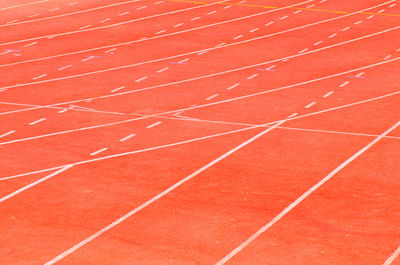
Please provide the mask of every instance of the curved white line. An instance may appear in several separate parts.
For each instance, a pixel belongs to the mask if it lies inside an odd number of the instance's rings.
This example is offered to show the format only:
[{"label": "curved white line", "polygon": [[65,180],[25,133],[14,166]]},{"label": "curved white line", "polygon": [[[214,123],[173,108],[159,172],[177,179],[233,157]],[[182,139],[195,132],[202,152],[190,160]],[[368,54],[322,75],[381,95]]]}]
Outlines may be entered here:
[{"label": "curved white line", "polygon": [[41,3],[45,2],[49,2],[51,0],[41,0],[43,1],[39,1],[23,4],[13,6],[0,8],[0,11],[3,10],[11,9],[20,7],[32,5]]},{"label": "curved white line", "polygon": [[0,43],[0,46],[8,45],[13,44],[29,41],[42,39],[50,37],[56,37],[74,34],[77,33],[92,31],[102,29],[118,26],[127,24],[147,19],[175,13],[183,12],[184,11],[196,9],[204,7],[207,7],[215,5],[229,1],[230,0],[225,0],[217,2],[216,2],[209,4],[198,6],[188,8],[175,11],[171,11],[167,13],[158,14],[146,17],[130,20],[118,23],[92,28],[79,30],[61,33],[57,33],[43,36],[35,37],[27,39],[15,41],[13,41],[5,43]]},{"label": "curved white line", "polygon": [[[0,69],[2,67],[12,66],[21,64],[51,59],[92,51],[111,48],[140,42],[150,40],[171,36],[214,26],[233,22],[277,11],[306,3],[305,1],[301,3],[297,4],[255,14],[234,19],[225,21],[185,30],[166,34],[153,37],[115,44],[73,52],[50,56],[45,57],[41,58],[28,60],[12,63],[0,65]],[[249,42],[269,37],[274,36],[293,31],[305,28],[339,19],[361,13],[387,4],[395,1],[396,0],[392,0],[358,11],[353,12],[345,15],[333,18],[319,21],[282,31],[250,39],[216,47],[200,50],[194,52],[192,53],[197,53],[231,46]],[[188,55],[186,54],[175,55],[173,58]],[[169,58],[164,58],[164,60],[172,58],[168,57]]]},{"label": "curved white line", "polygon": [[[377,66],[398,60],[400,57],[378,63],[347,71],[307,81],[286,86],[278,88],[272,90],[268,90],[257,93],[247,95],[230,99],[202,105],[174,110],[165,112],[147,115],[143,115],[140,117],[105,124],[97,125],[75,129],[52,133],[36,136],[12,140],[4,142],[0,142],[0,146],[9,144],[22,142],[32,140],[59,135],[76,132],[100,128],[122,124],[153,117],[162,117],[162,115],[166,115],[194,109],[202,108],[234,101],[242,99],[256,96],[268,93],[270,93],[311,83],[336,77]],[[291,120],[310,116],[334,110],[338,108],[329,108],[331,109],[323,110],[319,111],[287,119],[287,120]],[[384,98],[395,95],[400,94],[400,91],[392,93],[371,99],[360,101],[362,103]],[[352,106],[351,104],[341,106]],[[42,106],[38,108],[44,108],[47,106]]]}]

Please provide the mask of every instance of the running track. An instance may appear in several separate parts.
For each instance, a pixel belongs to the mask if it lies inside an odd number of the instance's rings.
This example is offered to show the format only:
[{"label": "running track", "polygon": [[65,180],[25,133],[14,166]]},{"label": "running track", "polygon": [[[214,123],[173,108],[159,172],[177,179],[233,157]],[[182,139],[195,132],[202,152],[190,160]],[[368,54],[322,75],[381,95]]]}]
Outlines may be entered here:
[{"label": "running track", "polygon": [[248,265],[271,264],[400,264],[400,87],[400,1],[270,0],[197,1],[143,0],[126,1],[96,0],[8,0],[0,2],[0,212],[1,249],[0,264],[183,264],[243,264]]}]

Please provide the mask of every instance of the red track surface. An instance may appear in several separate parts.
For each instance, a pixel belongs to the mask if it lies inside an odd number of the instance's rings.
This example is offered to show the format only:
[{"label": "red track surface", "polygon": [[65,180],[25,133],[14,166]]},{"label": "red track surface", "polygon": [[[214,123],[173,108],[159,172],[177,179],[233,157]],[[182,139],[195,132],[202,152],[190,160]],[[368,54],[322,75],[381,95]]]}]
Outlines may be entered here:
[{"label": "red track surface", "polygon": [[46,1],[8,0],[0,2],[0,219],[1,242],[0,264],[219,264],[385,264],[400,264],[400,80],[400,3],[393,1],[354,0],[346,1],[329,0],[294,2],[289,0],[188,2],[171,1],[51,0]]}]

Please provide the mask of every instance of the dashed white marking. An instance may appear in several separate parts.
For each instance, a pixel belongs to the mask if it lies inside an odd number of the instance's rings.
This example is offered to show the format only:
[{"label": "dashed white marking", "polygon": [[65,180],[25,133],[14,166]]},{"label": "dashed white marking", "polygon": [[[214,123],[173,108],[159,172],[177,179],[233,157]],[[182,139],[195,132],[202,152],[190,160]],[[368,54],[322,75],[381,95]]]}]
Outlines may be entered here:
[{"label": "dashed white marking", "polygon": [[104,52],[105,53],[109,53],[116,50],[118,48],[113,48],[111,49],[110,49]]},{"label": "dashed white marking", "polygon": [[338,33],[333,33],[333,34],[328,37],[328,38],[332,38],[336,36],[337,34]]},{"label": "dashed white marking", "polygon": [[235,37],[232,39],[236,39],[235,40],[243,37],[243,35],[239,35]]},{"label": "dashed white marking", "polygon": [[68,111],[68,108],[66,108],[57,112],[60,113],[60,114],[65,112]]},{"label": "dashed white marking", "polygon": [[246,78],[249,80],[250,80],[258,76],[258,74],[254,74],[248,77]]},{"label": "dashed white marking", "polygon": [[166,32],[165,28],[164,30],[159,31],[155,33],[155,35],[160,34]]},{"label": "dashed white marking", "polygon": [[391,8],[393,7],[396,6],[396,4],[392,4],[388,7]]},{"label": "dashed white marking", "polygon": [[199,53],[196,55],[201,55],[207,53],[207,51],[203,51]]},{"label": "dashed white marking", "polygon": [[293,12],[295,14],[297,14],[303,11],[304,10],[298,10]]},{"label": "dashed white marking", "polygon": [[130,13],[131,12],[125,12],[118,15],[119,16],[124,16]]},{"label": "dashed white marking", "polygon": [[267,70],[271,70],[277,66],[275,65],[273,65],[271,66],[265,69]]},{"label": "dashed white marking", "polygon": [[46,118],[43,118],[39,119],[28,124],[30,125],[34,125],[39,123],[45,120],[46,120]]},{"label": "dashed white marking", "polygon": [[13,21],[6,22],[7,24],[14,23],[20,21],[17,19],[15,20],[11,20]]},{"label": "dashed white marking", "polygon": [[179,23],[175,25],[172,27],[176,27],[174,28],[181,26],[185,24],[183,23]]},{"label": "dashed white marking", "polygon": [[1,135],[0,134],[0,138],[2,138],[12,134],[16,131],[15,130],[11,130],[11,131],[5,133]]},{"label": "dashed white marking", "polygon": [[108,18],[101,20],[100,23],[103,23],[111,20],[111,18]]},{"label": "dashed white marking", "polygon": [[357,77],[361,77],[364,73],[365,72],[360,72],[360,73],[355,76]]},{"label": "dashed white marking", "polygon": [[92,156],[96,155],[109,149],[107,148],[103,148],[101,149],[96,151],[90,154]]},{"label": "dashed white marking", "polygon": [[309,8],[316,6],[313,4],[309,5],[306,7]]},{"label": "dashed white marking", "polygon": [[146,127],[147,128],[152,128],[156,126],[157,126],[163,122],[159,121],[157,122],[152,124]]},{"label": "dashed white marking", "polygon": [[124,142],[124,141],[128,140],[133,137],[137,135],[135,134],[131,134],[119,140],[120,142]]},{"label": "dashed white marking", "polygon": [[364,21],[358,21],[353,24],[357,25],[360,24]]},{"label": "dashed white marking", "polygon": [[221,43],[215,46],[216,47],[222,46],[226,44],[224,41],[223,43]]},{"label": "dashed white marking", "polygon": [[345,31],[351,28],[349,26],[344,28],[340,31]]},{"label": "dashed white marking", "polygon": [[327,93],[322,97],[324,98],[328,97],[334,93],[334,91],[331,91]]},{"label": "dashed white marking", "polygon": [[153,3],[155,4],[160,4],[164,2],[162,1],[158,1],[158,2]]},{"label": "dashed white marking", "polygon": [[239,2],[237,3],[245,3],[246,1],[247,0],[243,0]]},{"label": "dashed white marking", "polygon": [[316,46],[322,43],[324,41],[319,41],[315,43],[314,42],[314,46]]},{"label": "dashed white marking", "polygon": [[196,18],[192,18],[191,21],[197,20],[201,18],[202,17],[194,17]]},{"label": "dashed white marking", "polygon": [[178,62],[179,63],[183,63],[189,61],[189,58],[185,58],[187,59],[184,59]]},{"label": "dashed white marking", "polygon": [[157,71],[159,73],[163,72],[169,69],[169,67],[164,67],[166,68],[163,68]]},{"label": "dashed white marking", "polygon": [[223,8],[223,9],[227,9],[233,7],[229,5],[224,7]]},{"label": "dashed white marking", "polygon": [[298,53],[303,53],[309,50],[307,49],[309,48],[306,48],[302,50]]},{"label": "dashed white marking", "polygon": [[343,87],[349,84],[351,82],[348,81],[346,81],[339,86],[339,87]]},{"label": "dashed white marking", "polygon": [[111,92],[116,92],[120,90],[125,88],[125,86],[121,86],[121,87],[116,88],[110,91]]},{"label": "dashed white marking", "polygon": [[382,13],[386,10],[384,9],[380,10],[376,13]]},{"label": "dashed white marking", "polygon": [[374,17],[375,17],[375,15],[371,15],[369,16],[365,19],[370,19]]},{"label": "dashed white marking", "polygon": [[36,14],[33,14],[27,17],[30,18],[36,17],[40,15],[39,13],[34,13]]},{"label": "dashed white marking", "polygon": [[92,26],[93,25],[87,25],[80,28],[82,31],[82,29],[86,29]]},{"label": "dashed white marking", "polygon": [[29,47],[34,45],[38,43],[39,42],[34,42],[24,45],[24,47]]},{"label": "dashed white marking", "polygon": [[316,102],[311,102],[311,103],[305,106],[305,108],[309,108],[316,104]]},{"label": "dashed white marking", "polygon": [[281,16],[280,20],[283,20],[289,17],[287,15],[282,17]]},{"label": "dashed white marking", "polygon": [[250,32],[252,33],[259,30],[259,28],[255,28],[249,31]]},{"label": "dashed white marking", "polygon": [[319,3],[323,3],[327,1],[328,0],[323,0],[319,1]]},{"label": "dashed white marking", "polygon": [[61,70],[59,71],[64,70],[68,68],[72,67],[72,65],[68,65],[58,68],[58,70]]},{"label": "dashed white marking", "polygon": [[148,6],[144,6],[137,8],[137,10],[140,10],[146,8]]},{"label": "dashed white marking", "polygon": [[207,101],[212,99],[218,96],[219,96],[219,94],[215,94],[205,99],[207,100]]},{"label": "dashed white marking", "polygon": [[240,85],[238,84],[240,83],[237,83],[227,88],[227,90],[230,90]]},{"label": "dashed white marking", "polygon": [[392,55],[388,55],[383,59],[386,60],[387,60],[392,57]]},{"label": "dashed white marking", "polygon": [[84,62],[85,62],[90,60],[96,57],[94,56],[88,56],[87,58],[80,60]]},{"label": "dashed white marking", "polygon": [[55,8],[47,10],[50,12],[51,12],[61,9],[58,7]]},{"label": "dashed white marking", "polygon": [[212,11],[208,13],[207,14],[207,15],[211,15],[215,13],[216,13],[216,11]]},{"label": "dashed white marking", "polygon": [[47,74],[42,74],[42,75],[34,77],[31,79],[36,80],[47,76]]},{"label": "dashed white marking", "polygon": [[135,81],[135,82],[139,82],[144,80],[148,78],[149,77],[145,76],[136,80]]},{"label": "dashed white marking", "polygon": [[287,117],[290,118],[294,117],[298,115],[298,113],[294,113],[289,116]]},{"label": "dashed white marking", "polygon": [[73,2],[68,5],[71,6],[78,4],[77,0],[76,2]]},{"label": "dashed white marking", "polygon": [[275,21],[272,21],[270,22],[264,25],[267,26],[272,25],[274,22]]},{"label": "dashed white marking", "polygon": [[392,255],[387,259],[383,265],[388,265],[392,264],[395,259],[399,256],[400,256],[400,247],[398,247]]}]

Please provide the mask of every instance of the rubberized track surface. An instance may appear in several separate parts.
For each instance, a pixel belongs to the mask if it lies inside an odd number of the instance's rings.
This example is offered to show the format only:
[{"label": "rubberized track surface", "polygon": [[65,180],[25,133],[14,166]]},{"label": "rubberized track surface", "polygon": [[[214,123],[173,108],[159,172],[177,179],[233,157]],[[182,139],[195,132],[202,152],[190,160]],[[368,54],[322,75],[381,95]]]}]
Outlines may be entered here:
[{"label": "rubberized track surface", "polygon": [[108,0],[0,0],[0,215],[0,264],[219,264],[385,264],[400,264],[400,38],[400,5],[399,1],[345,0],[290,1],[286,0],[181,1],[153,0],[112,1]]}]

